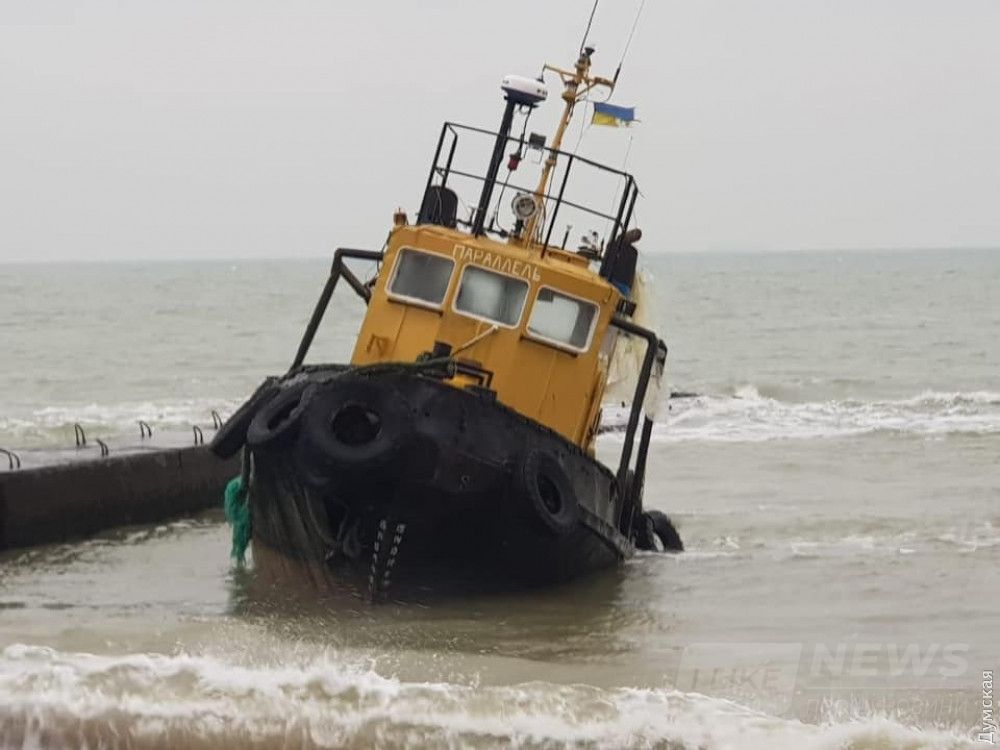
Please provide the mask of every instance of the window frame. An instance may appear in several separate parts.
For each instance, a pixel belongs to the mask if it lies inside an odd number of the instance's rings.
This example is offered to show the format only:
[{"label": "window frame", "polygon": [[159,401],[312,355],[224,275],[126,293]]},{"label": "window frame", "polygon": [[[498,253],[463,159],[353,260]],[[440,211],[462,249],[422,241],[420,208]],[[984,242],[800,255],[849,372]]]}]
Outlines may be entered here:
[{"label": "window frame", "polygon": [[[392,270],[385,288],[387,296],[390,300],[412,305],[439,312],[443,311],[453,282],[456,262],[453,257],[419,248],[404,246],[399,248]],[[440,259],[450,264],[451,269],[445,290],[440,303],[435,303],[418,297],[414,297],[396,292],[392,288],[400,270],[403,256],[407,251]]]},{"label": "window frame", "polygon": [[[525,336],[530,339],[565,351],[574,354],[584,354],[589,352],[594,342],[594,336],[601,313],[601,306],[593,300],[573,294],[547,284],[543,284],[538,287],[533,298],[530,312],[525,322]],[[592,319],[585,344],[581,349],[569,343],[550,338],[534,332],[530,328],[530,321],[539,297],[543,290],[550,290],[556,294],[590,306],[596,311]]]},{"label": "window frame", "polygon": [[[522,276],[501,272],[495,269],[473,263],[467,263],[463,265],[457,281],[451,307],[453,312],[460,315],[506,329],[517,329],[521,326],[531,293],[531,283]],[[524,284],[526,289],[515,324],[508,324],[480,315],[462,310],[456,307],[463,280],[468,268],[472,268],[499,276],[509,278]]]}]

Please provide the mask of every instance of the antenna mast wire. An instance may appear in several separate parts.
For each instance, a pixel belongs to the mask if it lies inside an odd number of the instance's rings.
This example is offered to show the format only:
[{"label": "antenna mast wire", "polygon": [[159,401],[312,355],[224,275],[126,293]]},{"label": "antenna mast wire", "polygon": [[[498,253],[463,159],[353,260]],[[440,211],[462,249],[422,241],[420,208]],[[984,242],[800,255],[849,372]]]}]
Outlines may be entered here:
[{"label": "antenna mast wire", "polygon": [[640,0],[639,6],[632,26],[624,48],[614,78],[616,83],[628,52],[638,25],[645,4],[645,0]]},{"label": "antenna mast wire", "polygon": [[[621,171],[625,171],[627,167],[629,157],[633,143],[634,135],[630,133],[629,139],[622,163]],[[620,189],[622,186],[620,179],[617,184],[612,202],[612,207],[617,204]],[[606,224],[605,231],[605,235],[611,230],[611,220],[609,219]],[[621,230],[623,232],[628,228],[626,227]]]},{"label": "antenna mast wire", "polygon": [[588,38],[599,1],[600,0],[595,0],[594,4],[592,8],[588,22],[580,47],[580,52],[582,53],[585,47]]}]

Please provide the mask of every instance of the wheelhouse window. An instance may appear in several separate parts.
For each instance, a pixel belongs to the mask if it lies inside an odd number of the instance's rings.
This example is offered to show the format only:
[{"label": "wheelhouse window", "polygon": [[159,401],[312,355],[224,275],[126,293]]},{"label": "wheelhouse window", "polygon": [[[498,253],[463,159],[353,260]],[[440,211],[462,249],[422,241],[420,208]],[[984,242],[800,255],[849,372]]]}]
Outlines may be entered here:
[{"label": "wheelhouse window", "polygon": [[400,251],[393,276],[389,285],[389,291],[393,295],[439,307],[443,303],[455,262],[451,259],[410,249],[404,249]]},{"label": "wheelhouse window", "polygon": [[597,318],[598,309],[595,304],[564,294],[543,286],[539,291],[531,313],[527,328],[529,334],[552,343],[579,351],[584,351],[589,347],[591,335]]},{"label": "wheelhouse window", "polygon": [[490,271],[480,267],[469,265],[464,270],[454,305],[456,310],[465,314],[512,328],[517,325],[521,317],[528,291],[528,285],[526,281]]}]

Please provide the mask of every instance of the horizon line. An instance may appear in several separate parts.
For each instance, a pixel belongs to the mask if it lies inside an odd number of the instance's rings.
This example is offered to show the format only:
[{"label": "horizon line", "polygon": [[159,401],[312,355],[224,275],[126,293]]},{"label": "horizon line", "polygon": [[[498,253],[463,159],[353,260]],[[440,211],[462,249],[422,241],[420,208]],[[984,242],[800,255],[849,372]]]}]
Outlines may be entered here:
[{"label": "horizon line", "polygon": [[[928,245],[922,246],[810,247],[794,248],[706,248],[698,250],[665,250],[642,253],[640,248],[640,258],[658,257],[674,255],[762,255],[851,253],[966,252],[1000,252],[1000,245],[964,245],[960,246]],[[53,265],[64,264],[95,265],[109,263],[181,263],[266,262],[289,262],[327,260],[332,259],[335,249],[331,249],[328,254],[309,254],[286,256],[238,256],[234,255],[182,256],[173,257],[161,256],[132,258],[122,257],[74,258],[26,258],[0,259],[0,265]]]}]

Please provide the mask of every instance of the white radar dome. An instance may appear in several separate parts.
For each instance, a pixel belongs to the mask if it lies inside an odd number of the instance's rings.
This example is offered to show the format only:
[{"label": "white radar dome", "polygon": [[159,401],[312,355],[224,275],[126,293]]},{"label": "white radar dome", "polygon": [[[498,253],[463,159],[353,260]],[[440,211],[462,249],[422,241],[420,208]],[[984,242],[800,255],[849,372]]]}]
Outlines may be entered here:
[{"label": "white radar dome", "polygon": [[548,95],[547,87],[544,82],[528,77],[510,74],[504,77],[501,83],[501,87],[507,99],[519,104],[534,106],[546,100]]}]

